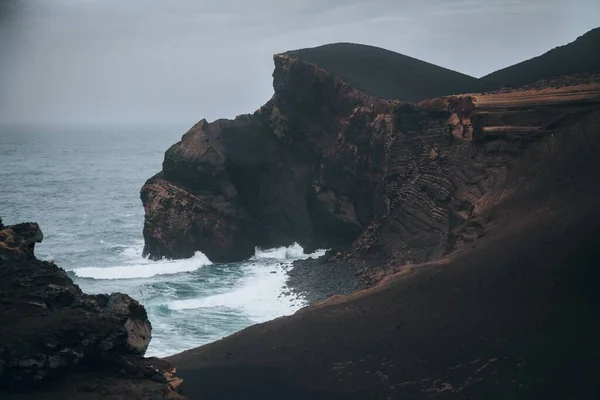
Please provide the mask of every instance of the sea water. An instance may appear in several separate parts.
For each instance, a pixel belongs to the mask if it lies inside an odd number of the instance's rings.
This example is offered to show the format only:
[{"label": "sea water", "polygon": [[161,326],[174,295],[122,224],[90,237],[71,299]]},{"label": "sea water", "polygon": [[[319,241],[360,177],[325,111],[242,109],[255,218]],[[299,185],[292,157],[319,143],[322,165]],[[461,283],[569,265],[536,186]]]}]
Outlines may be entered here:
[{"label": "sea water", "polygon": [[321,256],[323,251],[306,256],[300,246],[266,250],[257,249],[255,256],[245,262],[228,264],[215,264],[199,251],[191,259],[151,261],[142,257],[143,242],[142,235],[144,212],[138,193],[146,180],[160,170],[166,148],[178,141],[185,130],[185,126],[4,126],[0,127],[0,215],[6,224],[30,221],[38,222],[45,236],[44,241],[36,246],[36,255],[41,259],[52,259],[67,272],[86,293],[124,292],[145,304],[153,329],[147,356],[166,356],[220,339],[250,325],[292,313],[304,305],[305,301],[286,290],[286,273],[293,260]]}]

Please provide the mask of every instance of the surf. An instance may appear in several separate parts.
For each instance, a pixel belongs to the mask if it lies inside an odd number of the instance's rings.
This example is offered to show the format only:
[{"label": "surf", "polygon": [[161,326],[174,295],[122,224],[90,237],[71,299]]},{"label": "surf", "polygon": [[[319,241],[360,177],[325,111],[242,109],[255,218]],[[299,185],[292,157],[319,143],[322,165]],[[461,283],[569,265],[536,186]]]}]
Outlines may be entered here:
[{"label": "surf", "polygon": [[202,252],[196,252],[192,258],[180,260],[170,260],[150,261],[144,258],[145,262],[138,263],[131,265],[125,265],[113,267],[86,267],[73,269],[72,271],[77,278],[104,280],[133,279],[151,278],[160,275],[169,275],[193,272],[204,266],[213,264]]}]

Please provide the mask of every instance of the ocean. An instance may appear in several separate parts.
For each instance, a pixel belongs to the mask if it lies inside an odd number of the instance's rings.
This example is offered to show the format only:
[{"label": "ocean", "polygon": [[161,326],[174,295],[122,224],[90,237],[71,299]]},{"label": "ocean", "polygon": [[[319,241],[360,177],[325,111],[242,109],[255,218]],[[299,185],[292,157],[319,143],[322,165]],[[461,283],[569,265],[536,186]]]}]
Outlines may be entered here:
[{"label": "ocean", "polygon": [[253,324],[290,314],[305,305],[305,300],[290,293],[286,286],[286,273],[295,259],[321,256],[324,250],[306,256],[299,245],[276,249],[256,250],[255,256],[245,262],[228,264],[213,264],[199,251],[192,259],[151,261],[142,257],[143,240],[142,235],[144,212],[138,193],[145,181],[161,169],[164,153],[187,129],[183,126],[85,126],[9,126],[0,127],[0,214],[5,224],[33,221],[39,223],[44,234],[44,241],[36,246],[36,254],[39,259],[55,260],[86,293],[124,292],[145,305],[153,328],[148,356],[167,356],[220,339]]}]

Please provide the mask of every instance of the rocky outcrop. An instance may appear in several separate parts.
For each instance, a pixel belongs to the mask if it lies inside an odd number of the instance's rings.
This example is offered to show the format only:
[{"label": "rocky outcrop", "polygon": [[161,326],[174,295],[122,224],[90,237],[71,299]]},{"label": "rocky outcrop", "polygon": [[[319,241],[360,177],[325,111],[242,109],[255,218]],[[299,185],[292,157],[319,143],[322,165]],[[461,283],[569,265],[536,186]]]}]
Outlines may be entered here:
[{"label": "rocky outcrop", "polygon": [[385,149],[391,133],[390,102],[376,99],[356,90],[324,70],[285,55],[277,55],[274,76],[275,95],[266,105],[252,115],[241,116],[232,121],[220,120],[210,123],[204,120],[198,123],[167,151],[161,172],[144,185],[141,196],[146,212],[144,231],[145,253],[153,257],[188,257],[201,250],[213,261],[233,261],[245,259],[252,255],[255,247],[271,247],[299,243],[308,250],[318,247],[335,247],[351,243],[382,208],[382,197]]},{"label": "rocky outcrop", "polygon": [[455,242],[472,241],[482,234],[482,225],[473,219],[487,209],[508,199],[517,192],[524,190],[533,183],[526,181],[527,171],[540,163],[541,154],[556,153],[561,150],[548,148],[554,136],[590,112],[600,108],[600,82],[581,85],[480,95],[463,95],[425,101],[415,105],[408,104],[398,105],[394,111],[393,139],[387,155],[385,182],[383,193],[384,210],[352,245],[345,255],[346,259],[367,266],[379,266],[386,261],[390,267],[421,263],[438,259],[453,250]]},{"label": "rocky outcrop", "polygon": [[597,107],[600,102],[600,86],[592,74],[582,81],[567,79],[565,85],[538,85],[526,90],[453,96],[423,101],[418,104],[382,100],[358,91],[324,69],[286,54],[275,56],[274,97],[254,114],[212,123],[202,120],[167,151],[162,172],[150,179],[141,191],[146,213],[144,231],[145,253],[153,257],[187,257],[200,250],[214,261],[236,261],[252,256],[255,247],[273,247],[298,242],[307,249],[317,247],[343,249],[335,258],[362,268],[403,265],[434,260],[451,250],[456,242],[476,237],[481,228],[470,220],[480,211],[504,198],[519,187],[519,182],[531,159],[532,143],[543,142],[560,130],[563,124]]},{"label": "rocky outcrop", "polygon": [[[369,289],[342,296],[336,296],[291,315],[251,327],[226,338],[169,358],[185,381],[183,388],[191,399],[238,399],[242,397],[262,399],[454,399],[598,399],[597,367],[600,354],[596,336],[600,326],[598,282],[600,278],[600,175],[600,108],[594,99],[573,88],[550,96],[537,93],[526,108],[509,106],[531,100],[532,93],[515,93],[513,100],[472,96],[463,106],[451,99],[412,107],[400,113],[407,118],[396,122],[407,132],[397,136],[412,151],[396,155],[401,162],[389,169],[390,183],[384,194],[390,199],[388,217],[379,219],[363,247],[357,239],[354,257],[377,258],[366,246],[371,245],[402,257],[429,258],[444,242],[454,250],[436,261],[404,266]],[[321,285],[333,286],[344,279],[337,261],[328,267],[313,264],[311,270],[321,270]],[[473,139],[456,138],[454,122],[463,120],[472,104]],[[439,134],[435,124],[410,124],[421,115],[430,116],[439,109]],[[457,153],[471,151],[472,163],[454,164],[452,149]],[[559,106],[557,97],[572,99]],[[488,137],[485,127],[494,128]],[[447,117],[453,124],[441,124]],[[457,220],[455,229],[446,228]],[[468,200],[473,207],[459,203]]]},{"label": "rocky outcrop", "polygon": [[0,379],[2,390],[10,389],[21,390],[46,384],[59,377],[69,376],[81,372],[110,376],[124,370],[126,376],[155,380],[168,389],[166,378],[143,357],[151,338],[151,326],[143,306],[127,295],[121,293],[90,295],[84,294],[79,287],[72,282],[65,271],[52,262],[40,261],[34,256],[34,246],[44,238],[38,225],[34,223],[23,223],[11,226],[0,226]]}]

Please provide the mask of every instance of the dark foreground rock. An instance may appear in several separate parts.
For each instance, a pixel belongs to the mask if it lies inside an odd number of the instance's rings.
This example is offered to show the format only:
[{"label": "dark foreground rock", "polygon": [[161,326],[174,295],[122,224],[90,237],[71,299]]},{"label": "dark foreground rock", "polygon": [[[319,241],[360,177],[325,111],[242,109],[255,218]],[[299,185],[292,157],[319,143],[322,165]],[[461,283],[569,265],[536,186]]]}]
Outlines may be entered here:
[{"label": "dark foreground rock", "polygon": [[165,374],[170,369],[162,365],[161,370],[143,357],[151,338],[151,326],[143,306],[128,296],[120,293],[92,295],[85,294],[73,283],[64,270],[49,262],[37,260],[34,254],[35,243],[43,240],[43,234],[36,223],[24,223],[11,226],[0,226],[0,393],[0,397],[33,398],[92,398],[99,393],[118,391],[117,386],[130,387],[133,393],[137,384],[145,387],[144,395],[125,397],[162,399],[172,395]]}]

